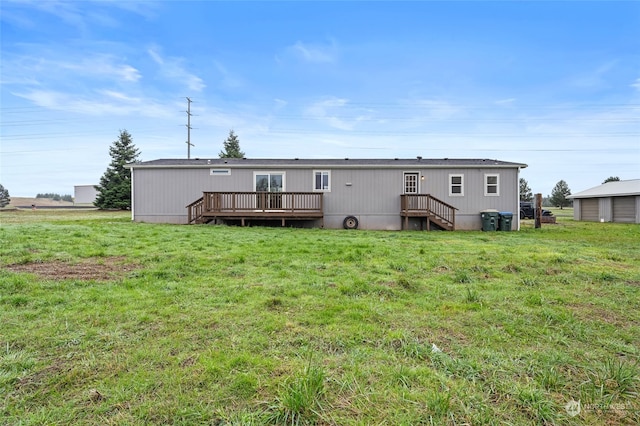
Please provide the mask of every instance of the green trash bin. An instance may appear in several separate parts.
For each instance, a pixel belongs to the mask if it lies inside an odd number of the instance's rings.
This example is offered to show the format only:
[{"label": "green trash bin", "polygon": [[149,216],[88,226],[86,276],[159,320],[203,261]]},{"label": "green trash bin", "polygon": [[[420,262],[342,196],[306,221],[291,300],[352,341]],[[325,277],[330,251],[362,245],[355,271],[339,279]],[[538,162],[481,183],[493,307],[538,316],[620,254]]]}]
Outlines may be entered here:
[{"label": "green trash bin", "polygon": [[498,228],[499,216],[499,212],[496,210],[485,210],[481,212],[482,231],[496,231]]},{"label": "green trash bin", "polygon": [[512,227],[512,225],[513,213],[509,212],[500,212],[499,215],[499,230],[502,231],[511,231]]}]

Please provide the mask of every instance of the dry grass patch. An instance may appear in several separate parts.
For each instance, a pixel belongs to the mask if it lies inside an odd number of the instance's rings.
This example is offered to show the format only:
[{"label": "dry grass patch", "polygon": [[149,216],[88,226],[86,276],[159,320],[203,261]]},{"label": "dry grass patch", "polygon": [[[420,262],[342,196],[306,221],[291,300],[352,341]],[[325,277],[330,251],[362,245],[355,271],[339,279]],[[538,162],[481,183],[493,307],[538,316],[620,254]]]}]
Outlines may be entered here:
[{"label": "dry grass patch", "polygon": [[52,261],[38,261],[21,264],[6,265],[4,269],[14,272],[35,274],[41,278],[48,280],[56,280],[106,281],[124,277],[127,273],[141,268],[140,266],[126,262],[126,258],[121,256],[92,258],[76,262],[68,262],[56,260]]}]

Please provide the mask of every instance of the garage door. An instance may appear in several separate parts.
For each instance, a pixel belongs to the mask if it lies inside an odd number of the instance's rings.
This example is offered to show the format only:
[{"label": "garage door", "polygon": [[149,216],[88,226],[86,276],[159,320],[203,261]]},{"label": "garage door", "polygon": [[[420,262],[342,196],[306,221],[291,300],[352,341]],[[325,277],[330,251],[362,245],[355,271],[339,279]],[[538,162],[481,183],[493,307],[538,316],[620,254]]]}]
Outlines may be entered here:
[{"label": "garage door", "polygon": [[581,220],[586,221],[599,221],[599,199],[595,198],[586,198],[580,200]]},{"label": "garage door", "polygon": [[635,197],[629,196],[631,197],[613,197],[613,221],[616,222],[634,223],[636,214],[635,208]]}]

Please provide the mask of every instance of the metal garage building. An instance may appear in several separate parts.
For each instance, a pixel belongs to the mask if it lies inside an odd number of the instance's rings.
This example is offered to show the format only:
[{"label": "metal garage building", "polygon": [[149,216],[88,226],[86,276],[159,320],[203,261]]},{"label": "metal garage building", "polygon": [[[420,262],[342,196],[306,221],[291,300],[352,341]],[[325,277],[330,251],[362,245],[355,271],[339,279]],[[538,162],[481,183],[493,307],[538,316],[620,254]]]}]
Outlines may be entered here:
[{"label": "metal garage building", "polygon": [[623,223],[640,223],[640,179],[608,182],[599,186],[574,194],[568,197],[574,199],[574,219],[584,221],[616,222]]}]

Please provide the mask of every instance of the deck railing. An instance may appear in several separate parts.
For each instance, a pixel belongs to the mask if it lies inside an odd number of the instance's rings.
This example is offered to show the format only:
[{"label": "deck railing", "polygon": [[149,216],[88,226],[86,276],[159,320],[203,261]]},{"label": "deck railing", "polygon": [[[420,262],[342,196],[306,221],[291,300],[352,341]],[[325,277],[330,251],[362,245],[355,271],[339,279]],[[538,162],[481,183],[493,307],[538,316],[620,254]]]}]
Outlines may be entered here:
[{"label": "deck railing", "polygon": [[311,192],[204,192],[203,197],[187,206],[189,223],[196,222],[205,216],[241,215],[254,216],[258,214],[302,215],[322,215],[323,209],[323,194]]},{"label": "deck railing", "polygon": [[455,229],[455,214],[456,208],[428,194],[403,194],[401,197],[401,214],[406,217],[411,216],[433,216],[443,223],[449,224],[451,229]]},{"label": "deck railing", "polygon": [[203,213],[204,201],[203,196],[197,200],[186,206],[188,213],[188,224],[196,222],[201,218]]}]

